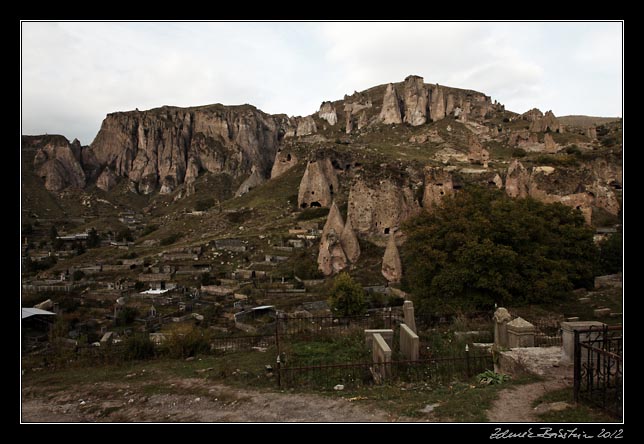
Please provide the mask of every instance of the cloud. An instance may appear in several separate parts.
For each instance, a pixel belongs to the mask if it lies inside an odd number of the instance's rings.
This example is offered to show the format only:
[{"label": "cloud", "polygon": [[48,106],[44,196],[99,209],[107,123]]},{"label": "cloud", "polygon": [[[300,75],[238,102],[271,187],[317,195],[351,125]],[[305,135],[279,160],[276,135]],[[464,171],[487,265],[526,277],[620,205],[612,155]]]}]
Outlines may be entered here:
[{"label": "cloud", "polygon": [[384,83],[401,81],[409,74],[421,75],[428,82],[481,91],[504,103],[507,109],[521,112],[535,106],[557,113],[621,114],[621,23],[294,23],[142,23],[24,22],[22,26],[22,129],[25,134],[60,133],[90,144],[107,112],[136,109],[147,109],[164,105],[193,106],[212,103],[236,104],[250,103],[267,112],[306,115],[315,112],[322,100],[337,100],[350,93]]}]

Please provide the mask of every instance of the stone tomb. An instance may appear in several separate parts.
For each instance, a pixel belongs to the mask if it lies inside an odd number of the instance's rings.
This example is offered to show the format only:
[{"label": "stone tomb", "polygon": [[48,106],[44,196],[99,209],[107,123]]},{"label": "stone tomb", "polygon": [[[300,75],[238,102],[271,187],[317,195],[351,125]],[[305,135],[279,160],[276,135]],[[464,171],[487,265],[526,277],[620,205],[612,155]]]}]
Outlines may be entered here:
[{"label": "stone tomb", "polygon": [[365,342],[368,347],[372,347],[372,344],[374,335],[379,334],[386,342],[390,348],[393,347],[393,333],[394,333],[392,329],[364,329],[365,338]]},{"label": "stone tomb", "polygon": [[495,311],[493,318],[495,322],[494,327],[494,342],[497,347],[505,348],[508,347],[508,343],[507,324],[512,318],[507,309],[500,307]]},{"label": "stone tomb", "polygon": [[561,325],[563,332],[563,336],[562,341],[563,345],[562,358],[562,363],[570,363],[574,362],[574,352],[575,338],[574,340],[575,331],[596,330],[592,332],[580,333],[580,341],[594,340],[598,338],[602,335],[602,330],[605,324],[598,321],[582,321],[580,322],[562,322]]},{"label": "stone tomb", "polygon": [[406,360],[415,361],[419,359],[419,337],[410,327],[403,323],[400,326],[400,350]]},{"label": "stone tomb", "polygon": [[378,383],[390,377],[391,375],[391,369],[392,351],[390,347],[380,334],[377,333],[373,335],[372,346],[373,365],[372,369],[374,380]]},{"label": "stone tomb", "polygon": [[536,329],[534,325],[520,317],[518,317],[507,324],[508,345],[510,348],[525,347],[534,347],[534,342]]},{"label": "stone tomb", "polygon": [[414,310],[413,302],[405,300],[403,304],[404,323],[415,333],[417,332],[415,321]]}]

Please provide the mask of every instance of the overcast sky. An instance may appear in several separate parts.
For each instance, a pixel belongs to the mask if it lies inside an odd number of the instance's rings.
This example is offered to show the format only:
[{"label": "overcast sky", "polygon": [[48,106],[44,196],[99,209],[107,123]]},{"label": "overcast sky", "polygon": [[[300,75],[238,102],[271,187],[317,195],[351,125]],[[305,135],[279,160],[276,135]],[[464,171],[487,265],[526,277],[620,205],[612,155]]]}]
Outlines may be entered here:
[{"label": "overcast sky", "polygon": [[344,95],[380,84],[401,81],[409,74],[423,75],[425,82],[477,90],[504,104],[509,111],[522,112],[534,107],[560,115],[579,114],[602,116],[622,116],[622,23],[326,23],[141,23],[23,22],[22,27],[22,134],[58,133],[87,145],[93,140],[106,113],[171,105],[191,106],[215,103],[231,104],[251,103],[267,113],[285,113],[292,116],[313,114],[324,100],[340,100]]}]

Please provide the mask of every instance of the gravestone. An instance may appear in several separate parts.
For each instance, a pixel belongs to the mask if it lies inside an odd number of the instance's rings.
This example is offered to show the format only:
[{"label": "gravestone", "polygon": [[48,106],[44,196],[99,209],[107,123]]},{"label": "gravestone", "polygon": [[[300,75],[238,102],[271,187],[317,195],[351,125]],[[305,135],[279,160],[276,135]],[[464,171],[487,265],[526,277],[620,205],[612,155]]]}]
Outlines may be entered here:
[{"label": "gravestone", "polygon": [[598,338],[602,335],[602,329],[605,324],[598,321],[582,321],[578,322],[562,322],[561,325],[563,333],[562,336],[562,363],[574,363],[574,348],[575,342],[574,337],[575,331],[592,330],[596,330],[591,332],[580,333],[580,341],[594,340]]},{"label": "gravestone", "polygon": [[495,323],[494,328],[494,342],[496,347],[506,348],[508,346],[507,323],[512,319],[507,309],[500,307],[495,311],[493,318]]},{"label": "gravestone", "polygon": [[606,317],[610,315],[611,311],[611,309],[609,308],[597,308],[599,309],[594,309],[593,313],[596,318]]},{"label": "gravestone", "polygon": [[391,375],[391,361],[392,351],[388,344],[380,334],[377,333],[373,335],[372,348],[373,370],[375,382],[380,382],[390,377]]},{"label": "gravestone", "polygon": [[419,336],[409,327],[404,323],[400,325],[400,349],[402,353],[406,360],[415,361],[419,359]]},{"label": "gravestone", "polygon": [[372,347],[373,337],[376,334],[380,334],[389,346],[392,347],[393,345],[393,333],[394,333],[392,329],[364,329],[365,338],[365,342],[368,347]]},{"label": "gravestone", "polygon": [[417,327],[416,329],[414,310],[413,302],[405,300],[403,304],[404,323],[415,333],[417,333]]},{"label": "gravestone", "polygon": [[518,317],[507,324],[508,345],[510,348],[525,347],[534,347],[534,342],[536,329],[534,325],[520,317]]}]

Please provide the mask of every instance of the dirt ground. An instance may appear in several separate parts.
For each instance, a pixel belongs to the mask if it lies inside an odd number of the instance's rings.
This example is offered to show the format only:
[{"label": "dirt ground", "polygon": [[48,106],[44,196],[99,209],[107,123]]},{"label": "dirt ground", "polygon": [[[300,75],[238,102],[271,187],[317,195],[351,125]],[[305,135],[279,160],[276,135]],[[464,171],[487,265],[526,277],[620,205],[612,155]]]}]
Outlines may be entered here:
[{"label": "dirt ground", "polygon": [[131,384],[100,383],[77,387],[71,392],[67,390],[46,394],[33,387],[23,388],[22,421],[27,422],[384,422],[407,421],[411,418],[395,417],[383,411],[362,405],[358,406],[343,398],[333,399],[321,396],[289,393],[273,393],[228,387],[199,379],[176,379],[167,382],[173,393],[144,394]]}]

